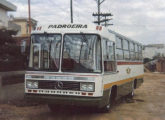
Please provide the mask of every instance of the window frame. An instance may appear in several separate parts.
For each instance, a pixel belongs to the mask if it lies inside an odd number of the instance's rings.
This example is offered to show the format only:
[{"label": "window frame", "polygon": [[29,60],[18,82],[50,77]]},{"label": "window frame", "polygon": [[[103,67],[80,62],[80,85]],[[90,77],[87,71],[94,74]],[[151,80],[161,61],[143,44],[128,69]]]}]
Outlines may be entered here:
[{"label": "window frame", "polygon": [[[142,45],[139,43],[135,41],[128,39],[128,38],[117,35],[116,36],[116,51],[119,50],[123,51],[122,52],[122,56],[123,55],[122,59],[118,59],[117,55],[117,51],[116,54],[116,61],[127,61],[132,62],[136,61],[139,62],[143,60]],[[127,41],[128,43],[128,49],[124,49],[124,41]],[[117,45],[117,40],[120,39],[121,41],[121,47],[120,49]],[[125,51],[128,51],[129,53],[129,59],[126,59],[125,55]],[[133,59],[132,57],[132,53],[135,54]],[[142,56],[140,59],[140,54]],[[136,50],[135,47],[135,46],[137,46]],[[141,48],[141,51],[138,49]],[[135,55],[138,54],[138,57]],[[133,45],[133,49],[131,49],[132,47]]]},{"label": "window frame", "polygon": [[[62,42],[62,46],[61,50],[62,48],[61,52],[60,56],[61,54],[60,59],[60,70],[64,73],[80,73],[78,72],[67,72],[62,70],[62,63],[63,65],[62,61],[63,63],[62,59],[63,61],[64,46],[64,41],[65,35],[97,35],[100,40],[100,59],[101,63],[100,61],[101,65],[100,63],[101,67],[100,69],[102,70],[99,72],[92,72],[92,74],[98,74],[103,73],[103,67],[102,60],[103,62],[102,53],[102,39],[100,35],[95,33],[65,33],[66,34],[63,34]],[[82,72],[85,73],[87,72]],[[89,74],[91,73],[86,73]]]},{"label": "window frame", "polygon": [[[116,59],[117,61],[130,61],[131,60],[130,57],[130,40],[127,39],[123,37],[116,36],[116,39],[120,38],[121,42],[121,48],[118,48],[116,44],[116,50],[122,50],[122,53],[123,57],[122,58],[124,59],[120,60],[122,59],[117,59],[117,56]],[[124,53],[125,51],[129,52],[129,59],[127,60],[125,58],[125,54]],[[124,49],[124,42],[122,41],[127,41],[128,43],[128,49]]]},{"label": "window frame", "polygon": [[117,66],[116,53],[116,42],[113,41],[107,38],[103,37],[102,38],[101,43],[102,41],[101,45],[102,43],[102,47],[103,49],[103,41],[106,41],[114,43],[113,44],[113,48],[114,60],[109,60],[114,62],[115,70],[113,71],[105,71],[104,66],[104,52],[103,54],[104,50],[102,49],[102,62],[103,66],[102,64],[103,68],[104,74],[112,74],[117,73]]},{"label": "window frame", "polygon": [[[61,67],[60,66],[61,66],[61,49],[62,49],[62,44],[63,44],[63,34],[62,33],[33,33],[33,34],[31,34],[31,36],[30,36],[30,47],[29,47],[29,52],[30,54],[29,54],[28,67],[27,67],[27,70],[32,70],[32,71],[42,71],[42,72],[59,72],[61,70]],[[55,70],[50,70],[50,69],[43,69],[43,70],[42,69],[34,69],[34,67],[33,67],[33,60],[31,61],[32,62],[31,64],[32,64],[32,67],[29,67],[30,66],[30,59],[33,59],[33,58],[30,58],[31,57],[31,54],[32,54],[32,57],[33,57],[33,55],[34,53],[31,53],[31,49],[33,49],[33,45],[34,44],[32,40],[32,37],[33,35],[60,35],[61,36],[61,42],[60,43],[61,43],[60,48],[59,47],[60,51],[59,51],[59,68],[56,71]],[[35,44],[36,44],[36,43]]]},{"label": "window frame", "polygon": [[[118,36],[116,36],[116,49],[121,49],[123,48],[123,38]],[[121,48],[119,46],[118,48],[117,41],[119,38],[121,41]]]}]

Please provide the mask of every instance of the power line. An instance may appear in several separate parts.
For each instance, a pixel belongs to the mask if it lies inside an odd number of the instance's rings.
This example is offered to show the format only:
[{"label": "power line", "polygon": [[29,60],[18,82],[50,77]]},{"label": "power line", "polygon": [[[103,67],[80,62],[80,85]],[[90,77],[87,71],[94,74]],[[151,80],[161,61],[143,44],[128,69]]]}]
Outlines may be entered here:
[{"label": "power line", "polygon": [[[99,25],[100,25],[100,24],[104,26],[108,26],[113,24],[108,24],[109,21],[113,19],[112,18],[110,19],[106,17],[109,17],[114,16],[110,13],[100,13],[100,8],[101,4],[106,0],[99,1],[101,0],[96,0],[97,2],[98,7],[97,5],[98,9],[98,13],[93,13],[93,16],[96,17],[97,17],[97,21],[95,21],[93,22]],[[105,18],[101,20],[101,17],[103,17]],[[101,24],[101,23],[103,23],[105,24]]]}]

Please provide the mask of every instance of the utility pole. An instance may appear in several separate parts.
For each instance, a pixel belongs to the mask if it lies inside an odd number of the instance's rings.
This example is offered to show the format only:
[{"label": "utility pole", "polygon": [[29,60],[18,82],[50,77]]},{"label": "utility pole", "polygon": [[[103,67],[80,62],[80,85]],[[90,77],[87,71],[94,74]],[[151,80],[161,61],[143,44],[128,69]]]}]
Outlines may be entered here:
[{"label": "utility pole", "polygon": [[[106,20],[105,22],[105,28],[107,26],[107,22]],[[106,19],[106,17],[105,15],[105,21]]]},{"label": "utility pole", "polygon": [[73,9],[72,4],[72,0],[70,0],[70,6],[71,18],[71,23],[73,23]]},{"label": "utility pole", "polygon": [[[108,24],[107,22],[111,20],[112,20],[112,18],[110,19],[106,18],[109,16],[114,16],[110,13],[100,13],[100,8],[101,4],[106,0],[99,1],[101,0],[95,0],[97,1],[98,9],[98,13],[93,13],[93,16],[96,17],[97,15],[98,19],[99,20],[93,22],[99,25],[102,25],[100,24],[104,22],[104,24],[102,24],[103,26],[114,25],[112,24]],[[103,21],[102,19],[101,21],[101,17],[104,17]]]},{"label": "utility pole", "polygon": [[29,34],[31,34],[31,13],[30,4],[30,0],[28,0],[28,10],[29,22],[28,21],[29,25]]},{"label": "utility pole", "polygon": [[98,0],[98,4],[97,2],[98,6],[98,25],[100,25],[100,7],[101,3],[100,5],[100,0]]}]

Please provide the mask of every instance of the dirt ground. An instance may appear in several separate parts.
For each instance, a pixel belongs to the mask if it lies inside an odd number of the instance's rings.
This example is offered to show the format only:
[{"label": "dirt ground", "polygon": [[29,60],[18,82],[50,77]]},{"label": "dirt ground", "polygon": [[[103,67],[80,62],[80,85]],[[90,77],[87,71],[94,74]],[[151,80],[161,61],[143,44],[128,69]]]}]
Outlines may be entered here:
[{"label": "dirt ground", "polygon": [[26,105],[12,104],[11,103],[7,104],[0,104],[0,120],[165,120],[165,74],[147,73],[146,73],[144,78],[144,82],[142,86],[136,90],[135,91],[135,95],[133,99],[134,100],[125,100],[125,99],[118,101],[116,105],[114,107],[111,112],[107,113],[98,113],[91,109],[87,108],[76,108],[74,107],[70,108],[64,107],[66,108],[62,109],[55,113],[50,112],[50,111],[47,106],[48,105]]}]

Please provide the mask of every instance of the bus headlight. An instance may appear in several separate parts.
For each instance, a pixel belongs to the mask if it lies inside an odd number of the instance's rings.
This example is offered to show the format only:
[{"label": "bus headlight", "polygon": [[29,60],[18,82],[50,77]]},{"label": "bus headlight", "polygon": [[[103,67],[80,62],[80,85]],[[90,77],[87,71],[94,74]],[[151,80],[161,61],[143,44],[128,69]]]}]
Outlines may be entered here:
[{"label": "bus headlight", "polygon": [[80,83],[80,90],[82,91],[93,92],[95,87],[94,88],[94,83]]},{"label": "bus headlight", "polygon": [[38,82],[36,81],[26,81],[26,87],[31,89],[35,89],[38,88]]}]

